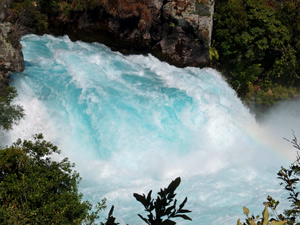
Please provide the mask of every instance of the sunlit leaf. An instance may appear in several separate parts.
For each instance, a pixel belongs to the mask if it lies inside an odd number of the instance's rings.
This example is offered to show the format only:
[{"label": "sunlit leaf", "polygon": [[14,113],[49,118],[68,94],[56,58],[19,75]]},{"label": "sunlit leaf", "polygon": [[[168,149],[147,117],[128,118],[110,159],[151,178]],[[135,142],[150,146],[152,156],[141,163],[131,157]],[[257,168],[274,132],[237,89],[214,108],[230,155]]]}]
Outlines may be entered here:
[{"label": "sunlit leaf", "polygon": [[243,209],[244,214],[248,217],[249,217],[249,214],[250,212],[248,208],[244,206]]},{"label": "sunlit leaf", "polygon": [[262,225],[267,225],[269,221],[269,212],[267,207],[266,206],[263,212],[263,221]]}]

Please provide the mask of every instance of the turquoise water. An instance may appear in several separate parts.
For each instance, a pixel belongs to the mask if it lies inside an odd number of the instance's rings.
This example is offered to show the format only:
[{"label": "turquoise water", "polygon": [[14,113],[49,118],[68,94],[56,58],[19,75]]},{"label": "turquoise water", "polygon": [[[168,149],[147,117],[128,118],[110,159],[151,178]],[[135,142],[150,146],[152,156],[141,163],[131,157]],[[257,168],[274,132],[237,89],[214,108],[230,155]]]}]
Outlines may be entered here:
[{"label": "turquoise water", "polygon": [[[76,169],[82,176],[80,188],[86,199],[96,202],[106,196],[109,205],[115,205],[115,215],[120,224],[143,224],[136,214],[143,213],[143,207],[132,197],[134,192],[141,193],[158,192],[160,187],[166,187],[172,179],[180,176],[183,180],[178,190],[178,199],[189,198],[185,208],[192,209],[193,222],[186,222],[178,219],[178,224],[204,225],[235,224],[238,218],[243,218],[242,207],[246,204],[252,213],[260,214],[263,209],[262,202],[270,195],[280,200],[284,198],[276,173],[282,165],[287,165],[291,158],[284,149],[289,145],[272,133],[274,122],[267,121],[264,126],[256,123],[254,118],[217,71],[209,69],[186,68],[182,69],[171,66],[151,56],[134,55],[126,56],[112,51],[104,45],[70,41],[67,37],[60,37],[27,35],[22,40],[26,69],[23,73],[14,75],[12,84],[18,89],[19,96],[16,103],[24,105],[26,116],[14,130],[2,136],[2,142],[10,143],[19,137],[29,138],[36,133],[43,133],[46,139],[56,144],[62,151],[62,155],[76,163]],[[291,127],[286,132],[290,134]]]}]

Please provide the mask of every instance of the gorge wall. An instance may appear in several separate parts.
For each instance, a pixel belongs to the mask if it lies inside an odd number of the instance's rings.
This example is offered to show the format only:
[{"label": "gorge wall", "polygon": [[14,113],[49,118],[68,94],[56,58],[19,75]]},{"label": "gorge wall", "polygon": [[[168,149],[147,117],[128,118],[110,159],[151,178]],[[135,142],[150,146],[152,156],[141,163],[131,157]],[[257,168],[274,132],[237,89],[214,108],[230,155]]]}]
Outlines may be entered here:
[{"label": "gorge wall", "polygon": [[150,53],[160,59],[180,67],[189,66],[207,66],[209,62],[209,49],[211,41],[214,7],[214,0],[171,0],[167,1],[163,0],[125,1],[104,1],[102,0],[93,5],[89,5],[84,11],[71,13],[67,19],[62,16],[51,17],[49,23],[51,32],[57,35],[68,34],[72,41],[79,40],[90,42],[100,42],[112,48],[126,54],[135,53],[141,54]]},{"label": "gorge wall", "polygon": [[22,72],[24,69],[24,62],[21,43],[20,45],[19,40],[18,32],[15,30],[17,29],[15,25],[5,21],[7,15],[6,14],[8,6],[8,1],[4,1],[0,3],[0,95],[3,88],[8,84],[9,78],[9,74],[15,72]]},{"label": "gorge wall", "polygon": [[[146,0],[136,1],[114,0],[93,0],[82,3],[80,10],[75,4],[59,1],[55,1],[61,6],[54,9],[51,5],[43,9],[42,5],[44,1],[33,1],[31,6],[26,3],[22,12],[24,17],[27,21],[36,21],[42,14],[47,18],[48,32],[55,35],[68,35],[72,41],[80,40],[88,42],[99,42],[125,54],[145,54],[150,53],[160,59],[174,65],[181,67],[189,66],[202,67],[209,65],[209,51],[211,40],[213,21],[214,6],[215,0]],[[8,84],[9,73],[24,71],[24,61],[22,51],[22,47],[19,42],[21,35],[30,32],[42,34],[46,32],[39,32],[33,27],[29,26],[24,23],[17,24],[16,21],[22,21],[17,16],[15,20],[10,20],[11,14],[16,12],[10,10],[17,1],[11,0],[4,0],[0,2],[0,88]],[[70,9],[66,12],[63,8],[63,4],[69,4]]]}]

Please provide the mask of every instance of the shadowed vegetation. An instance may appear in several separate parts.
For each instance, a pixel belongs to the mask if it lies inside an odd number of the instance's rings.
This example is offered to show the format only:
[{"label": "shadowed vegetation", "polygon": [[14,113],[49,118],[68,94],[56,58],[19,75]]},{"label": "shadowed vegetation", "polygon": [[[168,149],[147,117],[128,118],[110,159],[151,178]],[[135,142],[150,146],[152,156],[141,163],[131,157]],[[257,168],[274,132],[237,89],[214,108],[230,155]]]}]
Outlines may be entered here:
[{"label": "shadowed vegetation", "polygon": [[254,104],[264,106],[268,106],[273,104],[277,101],[290,98],[299,95],[300,75],[300,41],[299,37],[300,29],[300,1],[264,0],[266,1],[248,0],[220,0],[216,2],[214,19],[213,42],[213,48],[217,50],[219,58],[215,59],[214,63],[223,73],[231,85],[237,92],[239,96],[249,104]]}]

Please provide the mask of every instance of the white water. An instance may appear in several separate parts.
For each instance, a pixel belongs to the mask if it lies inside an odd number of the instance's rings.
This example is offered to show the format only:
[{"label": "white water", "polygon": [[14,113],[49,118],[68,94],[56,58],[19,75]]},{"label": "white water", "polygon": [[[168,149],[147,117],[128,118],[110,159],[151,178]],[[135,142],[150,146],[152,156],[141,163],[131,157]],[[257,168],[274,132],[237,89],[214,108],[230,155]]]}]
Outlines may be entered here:
[{"label": "white water", "polygon": [[[291,129],[298,129],[300,123],[296,115],[289,119],[290,123],[284,121],[285,115],[277,118],[275,113],[269,116],[263,127],[255,122],[254,118],[236,96],[235,92],[229,87],[218,72],[212,69],[177,68],[162,62],[151,56],[125,56],[111,51],[101,44],[72,43],[67,37],[57,38],[50,36],[41,37],[31,35],[23,37],[22,44],[27,68],[23,73],[15,75],[12,84],[17,88],[19,95],[17,102],[25,108],[26,116],[12,131],[1,135],[0,143],[9,144],[19,138],[29,138],[36,133],[43,133],[46,139],[56,144],[71,161],[76,163],[76,169],[83,178],[80,187],[86,199],[96,202],[106,196],[109,205],[115,205],[115,215],[121,224],[142,224],[136,213],[143,213],[143,208],[132,196],[133,192],[141,193],[158,192],[160,187],[165,187],[178,176],[182,177],[182,182],[178,189],[178,199],[189,198],[185,208],[192,210],[193,223],[177,219],[178,224],[204,225],[235,224],[238,218],[244,218],[242,208],[245,204],[254,214],[260,214],[263,209],[262,202],[270,195],[280,200],[286,198],[275,176],[281,165],[288,165],[293,151],[290,145],[282,137],[291,138]],[[297,127],[281,127],[281,122]]]}]

